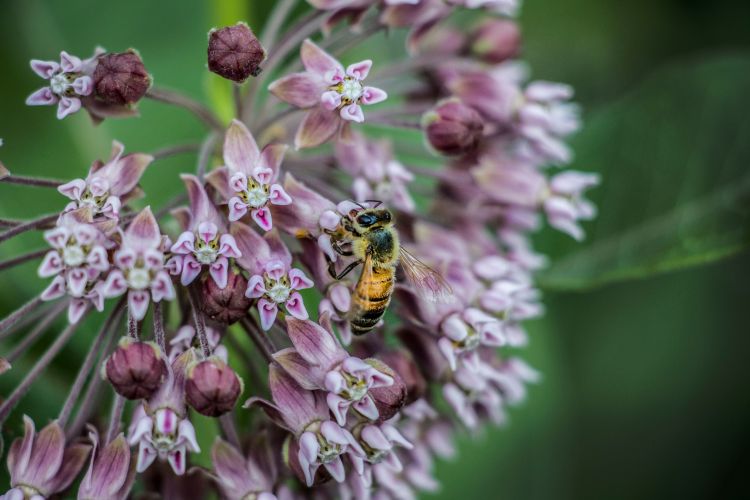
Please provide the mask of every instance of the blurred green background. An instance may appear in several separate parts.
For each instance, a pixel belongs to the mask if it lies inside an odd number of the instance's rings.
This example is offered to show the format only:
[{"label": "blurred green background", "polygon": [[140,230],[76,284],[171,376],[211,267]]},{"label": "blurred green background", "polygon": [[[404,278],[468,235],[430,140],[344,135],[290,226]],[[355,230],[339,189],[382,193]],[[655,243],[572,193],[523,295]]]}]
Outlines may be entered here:
[{"label": "blurred green background", "polygon": [[[748,212],[750,205],[750,2],[679,0],[526,0],[520,20],[525,38],[524,53],[534,77],[571,83],[583,108],[586,128],[572,141],[577,153],[574,168],[604,173],[603,185],[591,195],[600,207],[600,219],[586,226],[589,236],[584,246],[547,230],[537,244],[557,262],[542,278],[547,317],[530,325],[531,344],[523,356],[545,375],[523,406],[511,410],[509,426],[460,439],[459,458],[436,468],[443,487],[437,498],[577,499],[686,498],[740,498],[750,496],[750,391],[750,330],[746,323],[750,269]],[[235,2],[131,0],[127,2],[0,0],[0,63],[4,69],[0,84],[0,158],[13,173],[71,178],[84,175],[90,161],[107,155],[112,137],[123,141],[129,151],[151,151],[166,145],[197,141],[203,128],[185,113],[151,102],[142,103],[140,120],[111,121],[93,129],[84,113],[57,123],[52,109],[24,107],[24,98],[42,83],[28,68],[29,58],[54,58],[60,48],[85,57],[97,43],[115,52],[136,46],[159,86],[173,87],[207,102],[228,89],[205,70],[206,31],[213,26],[247,18],[253,27],[263,22],[272,2],[265,0]],[[40,422],[57,413],[86,345],[79,335],[48,371],[41,383],[20,405]],[[0,217],[27,218],[60,209],[60,200],[23,187],[0,185]],[[194,156],[163,160],[149,169],[142,183],[154,206],[179,191],[177,172],[194,169]],[[0,312],[4,315],[44,286],[30,265],[0,276]],[[7,241],[0,248],[0,260],[43,246],[37,233]],[[21,359],[0,381],[1,392],[7,395],[29,364]],[[18,428],[18,414],[9,422]]]}]

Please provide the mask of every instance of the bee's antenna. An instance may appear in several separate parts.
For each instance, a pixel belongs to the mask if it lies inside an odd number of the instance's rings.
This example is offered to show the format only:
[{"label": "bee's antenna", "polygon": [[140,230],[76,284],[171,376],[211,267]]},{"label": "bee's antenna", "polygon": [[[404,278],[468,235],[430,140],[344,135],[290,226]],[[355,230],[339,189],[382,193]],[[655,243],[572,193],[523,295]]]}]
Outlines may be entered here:
[{"label": "bee's antenna", "polygon": [[368,207],[366,207],[360,203],[356,201],[353,201],[354,205],[355,204],[364,210],[367,208]]},{"label": "bee's antenna", "polygon": [[380,206],[383,202],[380,200],[365,200],[366,203],[375,203],[375,205],[371,208],[376,208]]}]

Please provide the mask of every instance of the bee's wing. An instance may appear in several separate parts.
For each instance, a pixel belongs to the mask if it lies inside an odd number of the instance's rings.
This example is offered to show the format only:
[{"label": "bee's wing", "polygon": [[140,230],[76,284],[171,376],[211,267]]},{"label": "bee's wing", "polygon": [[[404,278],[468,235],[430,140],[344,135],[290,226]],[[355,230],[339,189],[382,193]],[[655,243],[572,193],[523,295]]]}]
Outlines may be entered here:
[{"label": "bee's wing", "polygon": [[400,263],[408,282],[420,297],[432,302],[450,302],[453,297],[453,291],[449,283],[444,279],[442,275],[425,264],[409,252],[402,246],[400,249]]}]

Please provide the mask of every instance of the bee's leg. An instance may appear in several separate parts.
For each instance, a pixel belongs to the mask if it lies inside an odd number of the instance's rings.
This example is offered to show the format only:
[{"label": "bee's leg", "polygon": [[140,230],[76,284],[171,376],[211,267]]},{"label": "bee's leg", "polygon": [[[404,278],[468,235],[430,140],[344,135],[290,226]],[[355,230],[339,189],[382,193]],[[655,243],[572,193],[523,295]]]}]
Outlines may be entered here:
[{"label": "bee's leg", "polygon": [[339,254],[343,256],[349,256],[353,255],[353,251],[351,250],[345,250],[340,247],[340,242],[338,241],[333,241],[332,244],[333,249]]},{"label": "bee's leg", "polygon": [[355,261],[349,264],[342,272],[337,274],[335,268],[335,264],[336,263],[327,258],[328,262],[328,271],[330,276],[335,279],[339,280],[343,278],[355,268],[363,262],[361,261]]}]

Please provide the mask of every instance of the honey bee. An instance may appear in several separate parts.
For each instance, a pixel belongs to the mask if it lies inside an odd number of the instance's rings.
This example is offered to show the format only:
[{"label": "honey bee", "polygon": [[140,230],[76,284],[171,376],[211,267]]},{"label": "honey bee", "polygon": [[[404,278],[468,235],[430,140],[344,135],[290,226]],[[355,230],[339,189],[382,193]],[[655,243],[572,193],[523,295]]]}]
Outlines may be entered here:
[{"label": "honey bee", "polygon": [[363,269],[354,290],[348,318],[353,335],[362,335],[373,329],[378,323],[387,309],[395,286],[396,270],[399,262],[409,285],[424,298],[433,301],[443,300],[452,294],[451,288],[441,275],[423,263],[400,245],[398,232],[395,228],[392,215],[388,209],[378,209],[379,203],[375,207],[352,211],[348,214],[343,216],[336,230],[329,232],[334,250],[342,256],[352,256],[356,259],[340,272],[336,273],[334,262],[329,260],[328,272],[335,279],[341,279],[362,263]]}]

